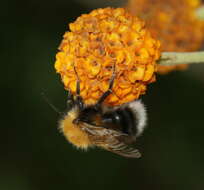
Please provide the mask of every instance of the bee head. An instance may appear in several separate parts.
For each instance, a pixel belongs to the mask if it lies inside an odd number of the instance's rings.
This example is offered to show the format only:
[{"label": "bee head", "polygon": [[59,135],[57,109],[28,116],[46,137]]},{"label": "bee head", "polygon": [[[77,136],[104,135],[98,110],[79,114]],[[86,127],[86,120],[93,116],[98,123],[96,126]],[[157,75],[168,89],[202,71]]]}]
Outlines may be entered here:
[{"label": "bee head", "polygon": [[94,122],[100,117],[100,111],[101,113],[100,109],[101,110],[98,106],[90,106],[86,107],[81,110],[79,110],[79,114],[77,118],[72,122],[75,124],[79,124],[79,122],[93,123]]}]

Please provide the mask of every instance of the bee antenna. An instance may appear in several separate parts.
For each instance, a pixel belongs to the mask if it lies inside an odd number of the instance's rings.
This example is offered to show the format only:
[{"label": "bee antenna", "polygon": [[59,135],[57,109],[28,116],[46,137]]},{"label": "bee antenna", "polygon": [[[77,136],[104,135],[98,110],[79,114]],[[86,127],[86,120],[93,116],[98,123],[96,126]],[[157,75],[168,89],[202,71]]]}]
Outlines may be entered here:
[{"label": "bee antenna", "polygon": [[52,104],[46,95],[45,92],[41,92],[41,94],[43,98],[50,107],[56,112],[61,115],[62,115],[62,111],[61,113],[58,108]]}]

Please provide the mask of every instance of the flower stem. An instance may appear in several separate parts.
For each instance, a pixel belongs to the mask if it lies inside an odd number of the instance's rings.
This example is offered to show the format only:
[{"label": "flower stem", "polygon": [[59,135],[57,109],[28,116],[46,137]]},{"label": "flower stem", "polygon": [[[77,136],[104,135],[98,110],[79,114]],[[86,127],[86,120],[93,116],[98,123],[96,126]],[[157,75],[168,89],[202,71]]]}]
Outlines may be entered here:
[{"label": "flower stem", "polygon": [[204,20],[204,5],[196,9],[196,13],[197,17],[201,20]]},{"label": "flower stem", "polygon": [[160,60],[159,59],[158,64],[163,65],[168,65],[185,64],[200,63],[204,63],[204,51],[199,51],[201,52],[187,52],[183,53],[171,52],[166,52],[162,53]]}]

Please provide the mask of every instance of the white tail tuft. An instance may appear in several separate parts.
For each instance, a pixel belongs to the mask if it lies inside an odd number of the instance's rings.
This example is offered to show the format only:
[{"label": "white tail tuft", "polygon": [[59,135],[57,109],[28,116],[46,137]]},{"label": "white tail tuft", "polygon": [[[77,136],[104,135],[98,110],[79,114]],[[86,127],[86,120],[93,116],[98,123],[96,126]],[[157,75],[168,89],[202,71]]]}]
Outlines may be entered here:
[{"label": "white tail tuft", "polygon": [[135,101],[134,101],[127,104],[127,108],[128,106],[136,115],[137,120],[138,120],[137,124],[136,128],[137,126],[137,136],[140,136],[144,130],[145,127],[147,122],[147,115],[145,107],[143,103],[139,100]]}]

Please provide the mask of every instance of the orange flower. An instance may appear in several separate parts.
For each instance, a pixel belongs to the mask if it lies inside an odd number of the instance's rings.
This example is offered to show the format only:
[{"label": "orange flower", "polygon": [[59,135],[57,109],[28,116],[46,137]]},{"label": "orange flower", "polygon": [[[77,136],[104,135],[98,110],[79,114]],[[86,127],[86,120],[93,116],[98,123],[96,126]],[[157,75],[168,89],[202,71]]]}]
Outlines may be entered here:
[{"label": "orange flower", "polygon": [[[128,7],[131,12],[136,15],[139,16],[146,21],[148,28],[151,32],[154,37],[158,38],[161,42],[161,47],[162,51],[186,52],[190,51],[194,51],[199,49],[204,39],[204,22],[196,18],[195,11],[201,4],[200,0],[129,0],[129,5]],[[167,73],[173,70],[182,70],[187,68],[189,66],[185,65],[164,66],[158,65],[157,73],[163,74]]]},{"label": "orange flower", "polygon": [[146,28],[144,22],[130,14],[122,8],[112,9],[114,8],[106,8],[104,9],[98,9],[93,11],[89,14],[85,14],[81,16],[73,23],[69,25],[71,32],[66,32],[59,48],[59,51],[56,56],[55,69],[60,74],[66,89],[75,95],[76,93],[76,81],[78,76],[80,83],[80,94],[86,104],[94,104],[109,87],[109,82],[115,69],[116,76],[114,80],[113,93],[107,97],[104,104],[111,105],[118,105],[137,99],[140,95],[145,93],[147,84],[155,81],[155,76],[156,60],[158,60],[160,56],[160,42],[152,38],[149,32]]}]

